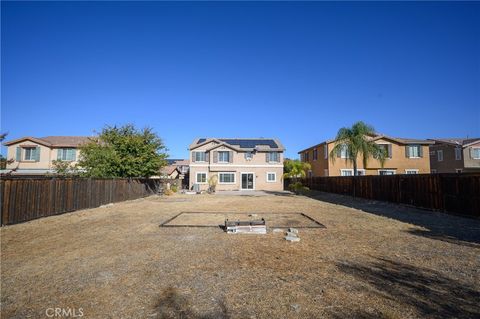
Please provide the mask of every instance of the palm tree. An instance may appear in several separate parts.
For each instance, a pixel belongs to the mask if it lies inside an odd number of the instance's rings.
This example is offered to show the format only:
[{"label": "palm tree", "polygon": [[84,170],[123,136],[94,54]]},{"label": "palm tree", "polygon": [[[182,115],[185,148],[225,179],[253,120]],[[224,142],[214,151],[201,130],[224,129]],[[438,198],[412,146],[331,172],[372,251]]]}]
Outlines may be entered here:
[{"label": "palm tree", "polygon": [[361,121],[360,121],[353,124],[351,128],[344,127],[339,130],[335,139],[336,143],[330,153],[330,158],[333,163],[340,152],[346,152],[345,162],[349,161],[353,164],[354,176],[358,175],[357,166],[358,168],[357,161],[358,157],[361,156],[364,168],[366,168],[369,157],[371,156],[379,160],[382,167],[383,168],[387,154],[386,149],[372,141],[373,136],[377,135],[373,126],[367,124]]}]

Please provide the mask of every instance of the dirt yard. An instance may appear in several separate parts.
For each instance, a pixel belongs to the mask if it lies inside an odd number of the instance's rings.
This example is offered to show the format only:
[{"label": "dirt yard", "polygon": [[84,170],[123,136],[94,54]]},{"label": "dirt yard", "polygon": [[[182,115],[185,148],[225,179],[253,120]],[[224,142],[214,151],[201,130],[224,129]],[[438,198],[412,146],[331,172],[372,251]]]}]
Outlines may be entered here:
[{"label": "dirt yard", "polygon": [[[1,228],[1,318],[48,318],[50,308],[69,309],[84,318],[450,318],[480,318],[480,221],[364,200],[355,200],[337,195],[316,193],[308,197],[288,195],[244,196],[192,195],[157,196],[121,203],[108,207],[81,211]],[[216,227],[158,227],[162,223],[182,212],[305,213],[326,227],[300,229],[301,242],[285,242],[282,234],[269,229],[267,235],[226,234]]]}]

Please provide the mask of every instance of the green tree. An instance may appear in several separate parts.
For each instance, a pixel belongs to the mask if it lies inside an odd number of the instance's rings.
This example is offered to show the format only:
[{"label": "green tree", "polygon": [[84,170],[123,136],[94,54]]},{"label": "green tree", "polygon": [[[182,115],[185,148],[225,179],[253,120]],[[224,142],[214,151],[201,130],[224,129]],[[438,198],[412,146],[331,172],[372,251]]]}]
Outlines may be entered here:
[{"label": "green tree", "polygon": [[98,137],[91,138],[89,142],[80,147],[80,159],[78,165],[84,173],[81,174],[90,177],[148,177],[159,174],[159,170],[166,165],[166,148],[158,135],[150,128],[145,128],[141,130],[136,129],[133,125],[130,124],[119,127],[115,126],[106,126],[99,135]]},{"label": "green tree", "polygon": [[306,172],[311,169],[311,165],[310,164],[305,162],[301,162],[300,160],[292,160],[288,159],[284,161],[284,175],[283,173],[284,178],[290,178],[295,180],[298,178],[302,178],[306,177]]},{"label": "green tree", "polygon": [[68,161],[54,160],[52,162],[52,167],[55,175],[65,176],[76,175],[78,174],[78,169],[76,165],[72,165],[72,162]]},{"label": "green tree", "polygon": [[[7,158],[0,154],[0,169],[6,169],[7,164],[9,164],[13,162],[13,159],[9,160]],[[8,134],[9,133],[0,133],[0,142],[1,142],[5,139]]]},{"label": "green tree", "polygon": [[331,151],[329,156],[331,161],[335,162],[337,156],[341,151],[346,152],[346,156],[345,161],[353,163],[354,175],[358,175],[357,167],[358,167],[357,161],[360,156],[365,168],[367,167],[369,157],[373,157],[379,160],[379,162],[383,168],[387,154],[386,149],[372,141],[373,136],[377,135],[373,126],[366,124],[360,121],[353,124],[351,128],[343,127],[338,132],[335,139],[335,145]]}]

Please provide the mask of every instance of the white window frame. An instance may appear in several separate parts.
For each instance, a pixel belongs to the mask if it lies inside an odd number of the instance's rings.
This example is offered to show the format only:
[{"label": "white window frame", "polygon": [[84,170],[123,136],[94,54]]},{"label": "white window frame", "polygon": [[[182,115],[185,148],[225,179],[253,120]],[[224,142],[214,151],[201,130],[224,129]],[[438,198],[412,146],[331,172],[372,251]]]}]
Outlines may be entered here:
[{"label": "white window frame", "polygon": [[[472,156],[472,159],[480,159],[480,148],[478,147],[472,147],[472,154],[471,152]],[[479,150],[479,157],[475,157],[475,150]]]},{"label": "white window frame", "polygon": [[461,160],[462,158],[462,149],[460,147],[456,147],[455,150],[455,160]]},{"label": "white window frame", "polygon": [[[348,153],[348,146],[344,144],[343,143],[342,148],[340,152],[340,158],[344,159],[348,159],[349,158]],[[346,154],[343,154],[344,153]]]},{"label": "white window frame", "polygon": [[[269,159],[268,163],[280,163],[281,161],[281,156],[279,152],[268,152],[269,156],[268,154],[268,159]],[[278,161],[272,161],[271,158],[271,154],[277,154]]]},{"label": "white window frame", "polygon": [[[379,169],[378,171],[378,175],[381,175],[380,172],[385,171],[389,172],[393,172],[392,176],[393,175],[396,175],[396,170],[390,169]],[[388,175],[387,173],[386,175]]]},{"label": "white window frame", "polygon": [[[35,161],[34,152],[35,154],[36,147],[22,147],[23,155],[23,161]],[[29,150],[29,152],[30,158],[27,159],[27,150]]]},{"label": "white window frame", "polygon": [[[354,170],[352,169],[340,169],[340,176],[354,176],[353,173],[354,175]],[[348,172],[347,171],[351,172],[351,175],[344,175],[344,172]]]},{"label": "white window frame", "polygon": [[[220,163],[229,163],[230,161],[230,151],[218,151],[218,155],[217,162]],[[220,153],[226,153],[227,155],[228,160],[226,161],[222,160],[221,162],[220,157]]]},{"label": "white window frame", "polygon": [[[413,173],[414,174],[419,174],[419,169],[405,169],[405,174],[410,174],[408,173],[410,172],[414,172]],[[410,173],[411,174],[412,174],[412,173]]]},{"label": "white window frame", "polygon": [[[239,182],[240,190],[243,190],[252,191],[256,189],[256,173],[252,172],[240,172],[240,178]],[[253,176],[253,188],[251,189],[246,188],[242,188],[242,174],[252,174]]]},{"label": "white window frame", "polygon": [[[277,182],[277,176],[276,172],[266,172],[266,182],[269,183],[273,183]],[[274,180],[269,180],[269,174],[273,174],[274,176]]]},{"label": "white window frame", "polygon": [[[207,162],[206,159],[206,152],[204,151],[195,151],[195,162]],[[198,153],[203,153],[204,155],[204,160],[197,160],[197,154],[200,154]]]},{"label": "white window frame", "polygon": [[[409,156],[408,158],[415,159],[421,158],[420,157],[420,148],[423,146],[416,144],[414,145],[408,145],[409,151],[408,150]],[[418,152],[418,156],[411,156],[412,152],[410,151],[414,148],[417,148]]]},{"label": "white window frame", "polygon": [[[221,184],[236,184],[236,173],[234,172],[219,172],[218,175],[218,183]],[[223,174],[228,174],[233,175],[233,182],[222,182],[220,176],[221,175]]]},{"label": "white window frame", "polygon": [[[208,172],[196,172],[195,175],[195,182],[198,184],[207,184],[208,182]],[[205,174],[205,182],[199,182],[198,179],[198,175],[200,174]]]},{"label": "white window frame", "polygon": [[[438,162],[442,162],[444,158],[443,155],[443,150],[437,150],[437,160]],[[441,153],[441,157],[440,155]]]},{"label": "white window frame", "polygon": [[57,149],[57,159],[58,157],[58,153],[60,153],[61,151],[62,157],[60,160],[61,161],[76,161],[76,156],[73,157],[75,158],[71,159],[68,159],[68,152],[72,150],[74,150],[74,156],[75,154],[76,155],[75,148],[71,148],[72,147],[68,148],[61,148]]}]

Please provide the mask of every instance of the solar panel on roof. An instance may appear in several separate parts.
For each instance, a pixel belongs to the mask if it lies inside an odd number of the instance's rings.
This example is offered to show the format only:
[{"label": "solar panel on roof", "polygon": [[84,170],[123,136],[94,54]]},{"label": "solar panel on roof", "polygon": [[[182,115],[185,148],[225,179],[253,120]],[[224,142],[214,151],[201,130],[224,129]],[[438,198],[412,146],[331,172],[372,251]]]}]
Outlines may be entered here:
[{"label": "solar panel on roof", "polygon": [[[278,148],[278,146],[273,139],[219,139],[222,141],[227,143],[231,145],[235,145],[241,148],[255,148],[256,146],[263,145],[269,146],[271,148]],[[206,138],[202,138],[198,140],[197,144],[201,144],[207,140]]]}]

